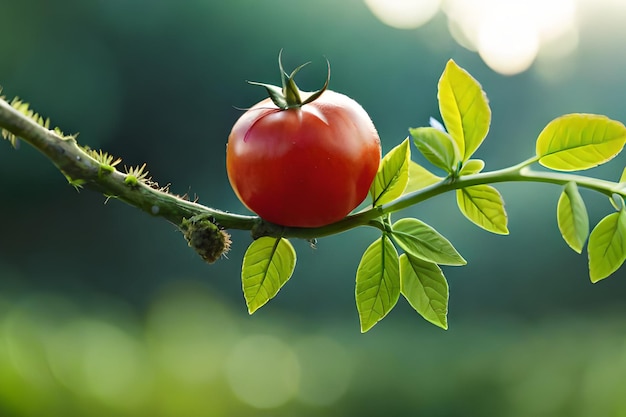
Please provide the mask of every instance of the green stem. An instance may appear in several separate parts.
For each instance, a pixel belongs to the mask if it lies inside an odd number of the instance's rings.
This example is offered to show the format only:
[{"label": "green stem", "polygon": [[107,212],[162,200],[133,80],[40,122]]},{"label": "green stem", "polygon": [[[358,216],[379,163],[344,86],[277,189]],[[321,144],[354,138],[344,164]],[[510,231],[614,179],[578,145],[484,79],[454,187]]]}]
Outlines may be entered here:
[{"label": "green stem", "polygon": [[251,230],[261,221],[258,217],[233,214],[207,207],[141,182],[127,182],[128,175],[98,161],[77,144],[75,139],[70,136],[64,137],[51,130],[45,128],[12,107],[4,100],[0,99],[0,127],[23,139],[50,159],[71,183],[100,192],[109,197],[119,199],[152,215],[162,217],[179,226],[184,218],[189,218],[201,214],[212,216],[222,227],[237,229]]},{"label": "green stem", "polygon": [[75,142],[74,137],[64,137],[36,123],[32,119],[13,108],[5,101],[0,99],[0,127],[23,139],[37,149],[53,162],[69,181],[102,193],[107,196],[119,199],[152,215],[162,217],[180,227],[184,220],[199,215],[213,217],[218,224],[227,229],[251,230],[253,237],[266,235],[310,239],[337,234],[361,226],[369,226],[385,231],[385,222],[380,219],[386,215],[404,209],[441,194],[458,189],[476,185],[505,182],[541,182],[562,185],[574,181],[578,186],[599,192],[610,197],[615,193],[626,198],[626,188],[616,183],[569,173],[532,171],[529,166],[538,160],[533,157],[513,167],[456,178],[447,178],[435,184],[404,195],[389,203],[350,215],[338,222],[318,228],[290,228],[267,223],[258,217],[228,213],[202,205],[142,182],[128,181],[129,176],[95,159]]},{"label": "green stem", "polygon": [[450,191],[476,185],[506,182],[538,182],[564,185],[570,182],[574,182],[580,187],[596,191],[611,197],[613,192],[625,196],[626,191],[619,188],[619,183],[587,177],[580,175],[558,172],[547,172],[530,170],[528,161],[534,162],[534,158],[517,165],[499,170],[464,176],[453,181],[445,180],[426,188],[405,195],[382,207],[383,213],[394,212],[419,203],[440,194]]},{"label": "green stem", "polygon": [[283,230],[285,237],[309,238],[326,236],[343,232],[358,226],[370,225],[383,229],[378,225],[373,223],[374,220],[388,214],[402,210],[444,193],[458,189],[477,185],[507,182],[534,182],[564,185],[570,182],[574,182],[580,187],[589,189],[604,194],[609,197],[616,193],[626,198],[626,188],[620,187],[619,183],[569,173],[534,171],[528,167],[537,161],[536,156],[514,166],[498,170],[471,175],[464,176],[453,180],[448,178],[425,188],[406,194],[387,204],[369,209],[349,216],[342,220],[327,226],[311,229],[287,228]]}]

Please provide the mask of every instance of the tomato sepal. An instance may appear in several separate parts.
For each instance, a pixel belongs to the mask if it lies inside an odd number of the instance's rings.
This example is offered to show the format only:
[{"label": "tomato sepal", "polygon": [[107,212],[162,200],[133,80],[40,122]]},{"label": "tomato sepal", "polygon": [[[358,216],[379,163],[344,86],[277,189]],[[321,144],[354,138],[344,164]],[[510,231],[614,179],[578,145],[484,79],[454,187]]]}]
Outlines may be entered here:
[{"label": "tomato sepal", "polygon": [[311,62],[307,62],[297,67],[289,74],[284,69],[282,63],[282,49],[278,58],[279,68],[281,75],[281,82],[282,86],[276,86],[271,84],[252,81],[246,81],[250,84],[264,87],[267,91],[270,99],[280,110],[286,110],[301,107],[312,102],[317,99],[327,90],[330,79],[330,62],[326,59],[328,71],[326,79],[322,87],[318,90],[311,92],[301,91],[295,82],[295,75],[304,67]]}]

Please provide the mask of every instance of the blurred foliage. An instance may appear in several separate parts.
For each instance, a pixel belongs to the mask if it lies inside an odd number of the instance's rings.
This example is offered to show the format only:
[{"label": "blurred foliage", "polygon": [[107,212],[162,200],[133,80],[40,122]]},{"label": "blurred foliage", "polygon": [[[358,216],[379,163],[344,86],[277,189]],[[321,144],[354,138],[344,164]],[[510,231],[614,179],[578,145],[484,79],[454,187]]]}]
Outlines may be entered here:
[{"label": "blurred foliage", "polygon": [[458,318],[455,330],[448,333],[426,326],[389,323],[374,336],[347,332],[350,320],[340,319],[326,320],[313,324],[274,313],[269,316],[247,318],[195,283],[182,281],[162,289],[145,312],[140,314],[121,301],[93,295],[76,299],[53,293],[35,293],[10,301],[2,299],[0,327],[0,415],[14,416],[211,416],[264,414],[272,408],[274,415],[329,416],[359,415],[368,416],[416,414],[438,416],[479,415],[520,416],[555,416],[624,415],[626,402],[621,394],[626,380],[626,347],[623,336],[626,323],[618,317],[606,320],[596,316],[558,316],[545,321],[525,321],[512,317]]},{"label": "blurred foliage", "polygon": [[[366,336],[359,335],[354,300],[354,276],[359,257],[376,233],[366,229],[320,240],[314,250],[305,242],[294,242],[300,258],[292,280],[264,310],[249,318],[241,293],[240,262],[250,237],[235,231],[230,256],[208,267],[193,253],[173,226],[93,193],[77,193],[46,160],[24,144],[16,152],[5,142],[0,143],[0,222],[0,416],[198,416],[279,413],[283,415],[324,415],[530,416],[625,415],[626,407],[619,388],[626,384],[623,303],[626,293],[624,270],[599,285],[590,285],[585,257],[572,253],[559,236],[555,212],[560,189],[548,185],[514,184],[499,186],[508,207],[510,237],[492,236],[468,223],[455,207],[453,194],[408,209],[406,214],[423,219],[452,241],[469,264],[462,268],[445,268],[451,290],[450,330],[443,332],[418,319],[404,302],[391,314],[395,315]],[[413,32],[392,29],[377,21],[360,0],[302,2],[235,0],[231,1],[109,0],[50,2],[39,0],[3,1],[0,19],[0,82],[7,97],[18,95],[69,134],[78,132],[81,143],[121,157],[127,166],[147,164],[155,180],[218,208],[244,212],[227,183],[224,160],[226,138],[240,111],[263,98],[264,90],[245,85],[245,79],[277,83],[276,56],[283,47],[286,69],[312,59],[313,64],[299,75],[299,86],[313,90],[324,80],[326,56],[332,64],[331,89],[351,95],[366,108],[380,131],[385,152],[404,140],[410,127],[423,126],[437,113],[436,84],[447,59],[453,58],[483,83],[493,110],[492,130],[477,155],[495,170],[533,155],[536,135],[553,117],[570,112],[595,112],[626,122],[623,29],[601,38],[602,28],[618,28],[611,21],[587,21],[577,53],[512,78],[490,72],[475,54],[456,46],[440,18]],[[593,224],[607,213],[607,199],[583,193]],[[618,179],[624,158],[598,170],[592,175]]]}]

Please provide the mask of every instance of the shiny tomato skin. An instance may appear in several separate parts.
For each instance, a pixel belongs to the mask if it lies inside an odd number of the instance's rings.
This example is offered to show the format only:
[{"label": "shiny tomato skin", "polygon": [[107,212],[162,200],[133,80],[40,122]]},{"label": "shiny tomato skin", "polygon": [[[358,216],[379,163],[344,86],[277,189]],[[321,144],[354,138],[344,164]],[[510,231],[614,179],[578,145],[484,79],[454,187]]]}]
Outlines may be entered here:
[{"label": "shiny tomato skin", "polygon": [[327,90],[318,99],[301,107],[281,110],[267,98],[246,111],[234,125],[228,139],[227,154],[227,172],[232,188],[243,204],[266,221],[290,227],[318,227],[338,221],[347,215],[365,199],[380,163],[381,151],[379,136],[369,116],[357,102],[342,94]]}]

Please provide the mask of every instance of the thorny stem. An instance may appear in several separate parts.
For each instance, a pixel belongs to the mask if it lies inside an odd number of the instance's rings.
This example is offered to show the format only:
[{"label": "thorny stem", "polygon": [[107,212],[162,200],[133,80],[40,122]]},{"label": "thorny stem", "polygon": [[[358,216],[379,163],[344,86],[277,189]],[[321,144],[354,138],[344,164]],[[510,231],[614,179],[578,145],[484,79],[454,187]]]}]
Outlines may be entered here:
[{"label": "thorny stem", "polygon": [[528,167],[538,160],[534,157],[512,167],[455,178],[448,178],[419,190],[406,194],[387,204],[353,214],[335,223],[317,228],[295,228],[278,226],[264,221],[256,216],[234,214],[208,207],[141,182],[130,185],[126,180],[128,175],[116,170],[104,170],[102,165],[77,144],[73,137],[63,137],[41,126],[13,108],[5,100],[0,100],[0,127],[18,136],[44,154],[72,182],[102,193],[108,197],[116,198],[155,216],[162,217],[180,227],[184,219],[199,215],[212,217],[221,226],[228,229],[250,230],[254,238],[265,235],[309,239],[327,236],[343,232],[359,226],[370,226],[384,230],[384,224],[380,219],[386,215],[409,207],[444,193],[475,185],[505,182],[541,182],[563,185],[574,181],[578,186],[599,192],[611,197],[614,193],[626,198],[626,187],[618,183],[568,173],[535,171]]},{"label": "thorny stem", "polygon": [[114,170],[103,170],[102,165],[77,144],[73,137],[63,137],[54,132],[43,127],[13,108],[5,100],[0,100],[0,126],[27,142],[46,156],[71,182],[102,193],[108,197],[119,199],[150,214],[162,217],[180,227],[183,218],[190,218],[201,213],[211,216],[224,227],[251,230],[260,221],[258,217],[233,214],[207,207],[140,182],[130,185],[126,182],[127,174]]}]

